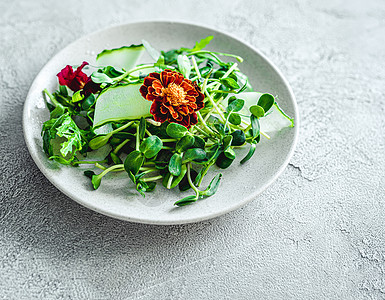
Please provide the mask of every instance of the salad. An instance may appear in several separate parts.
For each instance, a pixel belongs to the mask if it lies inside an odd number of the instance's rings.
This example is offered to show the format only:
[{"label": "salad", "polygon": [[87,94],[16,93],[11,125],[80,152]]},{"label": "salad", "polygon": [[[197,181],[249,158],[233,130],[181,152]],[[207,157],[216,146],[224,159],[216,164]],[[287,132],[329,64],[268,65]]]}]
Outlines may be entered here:
[{"label": "salad", "polygon": [[[143,40],[141,44],[105,50],[97,55],[95,66],[85,62],[75,67],[67,65],[57,75],[59,86],[57,90],[51,93],[47,89],[43,91],[51,118],[42,125],[43,150],[50,160],[73,167],[90,166],[84,173],[90,180],[94,189],[98,189],[103,179],[111,172],[124,172],[135,188],[141,195],[154,190],[159,182],[167,189],[177,188],[183,192],[188,191],[188,195],[175,202],[176,206],[188,205],[217,193],[222,175],[218,170],[231,167],[237,155],[237,148],[248,147],[248,153],[239,161],[242,165],[251,159],[261,139],[271,139],[265,130],[272,126],[278,128],[294,126],[293,119],[284,113],[273,94],[254,91],[246,75],[238,67],[243,60],[239,55],[204,50],[213,37],[209,36],[195,43],[193,47],[159,51]],[[143,65],[136,63],[146,51],[150,62]],[[203,179],[215,170],[210,183],[202,189]]]}]

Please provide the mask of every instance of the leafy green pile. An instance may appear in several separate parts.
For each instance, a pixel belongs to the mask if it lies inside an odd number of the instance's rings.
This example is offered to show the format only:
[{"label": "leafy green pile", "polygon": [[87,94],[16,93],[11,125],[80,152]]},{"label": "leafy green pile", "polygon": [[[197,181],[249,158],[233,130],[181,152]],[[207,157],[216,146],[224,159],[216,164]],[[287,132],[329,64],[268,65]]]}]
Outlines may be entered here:
[{"label": "leafy green pile", "polygon": [[[54,93],[44,92],[51,100],[46,102],[50,113],[50,119],[44,123],[42,129],[43,149],[49,158],[62,164],[76,166],[89,163],[94,168],[84,172],[90,179],[95,190],[99,187],[104,176],[111,172],[126,172],[140,194],[154,190],[157,181],[161,180],[164,187],[171,189],[178,186],[181,192],[192,189],[193,194],[183,198],[174,204],[178,206],[188,205],[201,198],[211,196],[217,191],[222,174],[216,174],[206,189],[200,189],[203,179],[213,165],[223,169],[228,168],[235,160],[237,147],[249,146],[248,154],[239,162],[243,164],[253,156],[262,135],[269,138],[261,129],[260,120],[272,115],[286,121],[285,126],[293,126],[293,121],[279,107],[272,95],[254,92],[246,75],[239,70],[238,63],[220,57],[235,58],[238,62],[242,62],[242,58],[236,55],[203,50],[211,40],[211,36],[196,43],[193,48],[183,48],[159,52],[146,41],[139,45],[125,46],[117,49],[105,50],[97,55],[97,67],[90,77],[93,83],[99,85],[99,92],[87,94],[80,90],[73,93],[63,84]],[[197,83],[205,97],[205,107],[197,112],[198,123],[189,129],[180,124],[167,122],[161,123],[155,122],[150,113],[151,102],[144,99],[138,91],[148,73],[159,72],[166,69],[178,71],[192,81]],[[147,52],[155,62],[147,64],[136,64],[142,53]],[[102,171],[95,175],[95,167]]]}]

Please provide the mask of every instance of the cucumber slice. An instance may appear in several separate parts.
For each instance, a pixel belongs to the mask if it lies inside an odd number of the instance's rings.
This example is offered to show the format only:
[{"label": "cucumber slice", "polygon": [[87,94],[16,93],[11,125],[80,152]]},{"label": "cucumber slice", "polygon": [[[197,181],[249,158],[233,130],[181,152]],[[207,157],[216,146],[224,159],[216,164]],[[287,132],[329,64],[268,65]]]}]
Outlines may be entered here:
[{"label": "cucumber slice", "polygon": [[133,45],[129,46],[125,46],[118,48],[108,50],[104,50],[96,56],[96,60],[97,64],[101,66],[112,66],[116,68],[121,68],[127,71],[131,69],[136,66],[137,62],[145,50],[145,47],[141,44],[137,45]]},{"label": "cucumber slice", "polygon": [[139,119],[142,117],[147,117],[151,116],[150,111],[151,102],[143,98],[139,91],[141,84],[132,84],[128,85],[109,88],[98,97],[95,108],[94,121],[94,128],[98,127],[109,122],[116,121],[114,122],[126,120]]}]

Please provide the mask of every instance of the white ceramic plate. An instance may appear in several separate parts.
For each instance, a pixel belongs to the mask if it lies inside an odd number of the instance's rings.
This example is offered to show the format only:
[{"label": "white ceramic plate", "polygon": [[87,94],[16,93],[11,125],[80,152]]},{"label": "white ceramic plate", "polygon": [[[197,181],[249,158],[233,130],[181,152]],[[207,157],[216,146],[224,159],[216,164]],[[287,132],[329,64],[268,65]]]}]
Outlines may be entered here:
[{"label": "white ceramic plate", "polygon": [[[26,143],[33,159],[42,172],[58,189],[77,202],[93,210],[112,217],[128,221],[152,224],[180,224],[201,221],[216,217],[241,207],[253,199],[269,186],[280,175],[287,165],[294,151],[298,135],[299,124],[297,107],[293,93],[289,85],[277,68],[263,55],[257,50],[234,37],[216,30],[191,24],[171,22],[141,22],[113,27],[92,34],[82,38],[69,45],[55,56],[45,65],[32,84],[24,106],[23,124]],[[84,176],[82,169],[65,166],[53,161],[48,160],[42,149],[41,131],[42,123],[50,118],[42,96],[42,90],[46,88],[52,91],[58,87],[56,75],[66,64],[79,65],[82,61],[95,62],[95,55],[105,49],[141,43],[142,38],[150,42],[155,48],[167,50],[184,46],[193,46],[195,42],[209,35],[215,36],[207,48],[217,51],[238,54],[244,58],[245,62],[239,68],[249,76],[250,81],[256,90],[277,95],[282,108],[295,119],[295,127],[282,129],[269,140],[262,138],[252,159],[244,165],[239,164],[239,158],[245,155],[247,149],[243,150],[231,167],[225,170],[219,170],[224,174],[218,191],[214,196],[201,200],[191,206],[179,207],[172,206],[175,201],[190,194],[192,191],[181,193],[177,190],[166,190],[160,183],[153,193],[148,193],[145,199],[133,189],[126,175],[122,173],[110,174],[104,178],[99,189],[95,191],[91,188],[90,180]],[[214,167],[204,183],[208,182],[218,170]]]}]

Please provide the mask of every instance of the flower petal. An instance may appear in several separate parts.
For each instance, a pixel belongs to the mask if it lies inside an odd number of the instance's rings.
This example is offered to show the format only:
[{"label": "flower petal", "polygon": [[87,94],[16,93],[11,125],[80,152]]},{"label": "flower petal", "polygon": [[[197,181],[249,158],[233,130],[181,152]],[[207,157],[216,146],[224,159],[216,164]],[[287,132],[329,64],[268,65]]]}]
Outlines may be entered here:
[{"label": "flower petal", "polygon": [[189,129],[193,125],[197,124],[198,120],[196,111],[204,107],[204,97],[197,83],[183,77],[183,75],[175,71],[166,69],[160,73],[152,72],[144,80],[143,84],[140,88],[140,92],[145,99],[153,101],[150,112],[153,116],[155,121],[162,122],[167,121],[181,124]]},{"label": "flower petal", "polygon": [[68,65],[64,68],[57,75],[59,80],[59,84],[68,86],[71,90],[75,92],[81,90],[90,79],[82,70],[86,64],[87,65],[89,64],[85,61],[76,69],[75,73],[72,67]]}]

